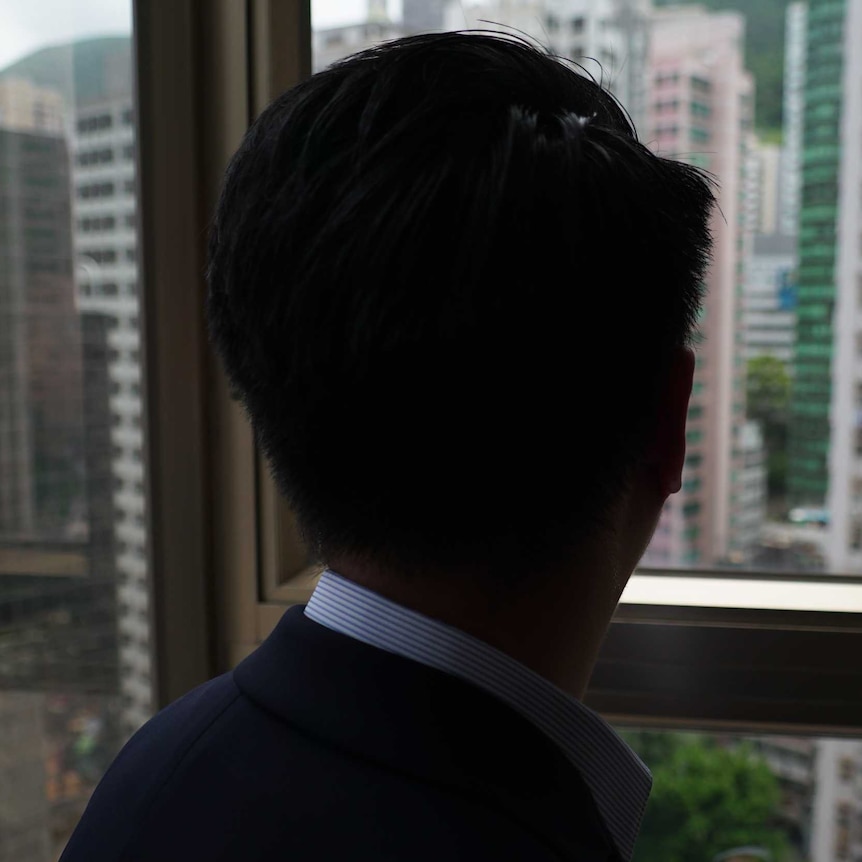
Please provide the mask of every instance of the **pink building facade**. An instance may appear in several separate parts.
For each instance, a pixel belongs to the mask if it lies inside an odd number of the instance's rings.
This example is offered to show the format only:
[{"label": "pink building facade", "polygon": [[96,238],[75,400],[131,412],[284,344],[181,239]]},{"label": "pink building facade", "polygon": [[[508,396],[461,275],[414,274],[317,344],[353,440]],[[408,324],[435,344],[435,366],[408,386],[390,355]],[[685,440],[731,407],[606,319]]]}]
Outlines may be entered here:
[{"label": "pink building facade", "polygon": [[740,439],[745,422],[743,344],[741,292],[749,233],[745,218],[745,160],[752,122],[753,81],[743,64],[744,18],[736,12],[710,13],[699,7],[677,7],[653,12],[648,70],[650,82],[647,123],[640,137],[657,153],[690,162],[711,172],[718,179],[718,207],[711,222],[715,245],[714,261],[706,280],[707,297],[700,325],[702,337],[697,347],[697,367],[687,430],[688,445],[683,490],[668,501],[653,542],[644,558],[644,565],[663,566],[716,565],[743,561],[747,550],[740,525],[743,521],[745,466]]}]

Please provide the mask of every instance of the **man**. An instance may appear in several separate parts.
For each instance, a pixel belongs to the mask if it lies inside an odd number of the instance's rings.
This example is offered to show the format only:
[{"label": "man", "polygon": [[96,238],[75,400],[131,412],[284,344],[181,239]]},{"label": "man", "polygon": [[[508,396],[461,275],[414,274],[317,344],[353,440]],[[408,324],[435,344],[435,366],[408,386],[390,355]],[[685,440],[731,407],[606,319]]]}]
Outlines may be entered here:
[{"label": "man", "polygon": [[155,717],[127,745],[101,784],[63,858],[66,862],[110,860],[630,860],[649,788],[649,772],[609,727],[580,702],[602,639],[627,579],[648,543],[666,498],[680,487],[694,358],[689,347],[709,248],[710,185],[694,168],[655,156],[639,143],[622,109],[596,83],[525,43],[489,35],[448,33],[403,39],[350,58],[302,83],[275,101],[252,126],[228,171],[212,230],[209,313],[212,338],[313,553],[328,567],[307,607],[291,607],[268,640],[237,668],[188,694]]}]

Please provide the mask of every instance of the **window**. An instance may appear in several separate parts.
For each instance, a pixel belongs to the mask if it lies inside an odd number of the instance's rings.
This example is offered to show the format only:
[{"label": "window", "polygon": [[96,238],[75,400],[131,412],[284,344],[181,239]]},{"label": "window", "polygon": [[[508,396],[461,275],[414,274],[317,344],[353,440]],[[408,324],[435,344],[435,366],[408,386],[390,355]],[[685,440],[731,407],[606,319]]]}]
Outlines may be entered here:
[{"label": "window", "polygon": [[657,87],[661,88],[670,85],[677,84],[679,81],[679,73],[676,71],[671,71],[669,72],[660,72],[656,75],[655,82]]},{"label": "window", "polygon": [[[138,338],[128,323],[138,300],[121,296],[116,272],[119,228],[128,243],[128,229],[115,209],[115,195],[124,179],[116,175],[121,149],[133,145],[131,3],[127,0],[79,0],[72,16],[58,15],[56,4],[33,0],[3,8],[3,28],[28,35],[13,51],[0,45],[0,70],[16,64],[17,110],[32,109],[32,125],[18,129],[0,122],[0,265],[5,274],[16,260],[17,276],[0,278],[0,306],[10,314],[21,338],[0,338],[0,431],[4,489],[0,510],[0,758],[5,779],[0,781],[0,860],[22,862],[58,858],[99,777],[122,744],[152,712],[152,645],[148,626],[136,616],[150,605],[146,522],[132,535],[121,535],[130,513],[144,511],[147,504],[141,453],[148,427],[140,402],[125,394],[140,365],[114,338],[121,328]],[[122,633],[127,620],[121,593],[134,599],[136,634]],[[20,592],[22,564],[27,568],[27,602],[10,599]],[[6,113],[11,90],[0,87],[0,112]],[[5,167],[14,163],[19,183],[6,183]],[[15,482],[10,484],[9,464],[14,464]],[[35,42],[43,25],[43,45]]]},{"label": "window", "polygon": [[103,198],[113,196],[115,188],[114,183],[109,181],[89,183],[78,186],[77,195],[79,199],[85,200],[93,198]]},{"label": "window", "polygon": [[106,113],[102,113],[95,115],[83,116],[79,118],[76,125],[78,133],[88,133],[105,130],[111,128],[112,124],[112,118],[110,114]]},{"label": "window", "polygon": [[[793,522],[793,507],[809,503],[821,510],[846,475],[858,469],[855,427],[855,388],[843,398],[854,412],[838,418],[831,413],[837,379],[830,374],[840,335],[833,326],[832,309],[856,305],[861,247],[845,304],[835,306],[837,242],[844,235],[848,247],[858,247],[862,221],[853,215],[842,228],[835,191],[840,187],[837,116],[805,119],[805,106],[824,101],[814,92],[824,68],[786,66],[784,82],[795,76],[800,83],[795,121],[787,119],[779,86],[768,92],[757,68],[747,60],[738,33],[706,8],[696,12],[691,4],[677,14],[667,7],[649,21],[645,59],[638,61],[618,49],[626,40],[619,23],[587,3],[584,28],[607,42],[582,48],[563,19],[546,16],[528,34],[571,56],[593,52],[607,69],[625,68],[625,74],[604,77],[631,114],[641,139],[664,154],[716,172],[721,183],[724,163],[739,164],[739,199],[721,200],[723,276],[709,275],[705,289],[732,298],[732,314],[707,300],[697,320],[701,331],[690,407],[683,489],[670,500],[654,539],[660,561],[638,571],[630,583],[619,612],[625,625],[610,630],[607,667],[595,676],[596,704],[610,711],[631,709],[632,700],[610,694],[624,683],[614,664],[636,650],[643,675],[627,666],[640,682],[689,649],[681,628],[701,645],[701,637],[731,654],[738,625],[765,626],[756,639],[778,637],[765,620],[812,614],[856,615],[862,610],[862,591],[845,579],[859,580],[862,528],[854,534],[848,519],[835,529]],[[779,819],[797,812],[788,833],[807,834],[812,827],[809,800],[788,797],[786,776],[828,764],[831,774],[818,775],[827,794],[836,786],[839,741],[791,739],[756,744],[781,784]],[[743,166],[750,153],[781,137],[798,141],[795,168],[787,159],[768,164],[769,182],[798,189],[782,227],[748,223],[746,210],[763,213],[758,182],[746,186]],[[719,41],[755,74],[754,89],[739,80],[728,93],[728,79],[702,61]],[[524,29],[524,21],[502,21],[502,6],[488,2],[465,14],[465,27],[489,27],[482,18]],[[833,72],[832,99],[850,107],[862,103],[862,86],[842,94],[841,78]],[[802,263],[791,290],[778,273],[796,269],[793,252],[777,253],[783,245],[802,249]],[[852,52],[836,28],[821,50]],[[773,47],[783,51],[784,13],[775,12]],[[657,686],[654,718],[667,713],[667,690]],[[697,848],[684,858],[713,858],[729,848]],[[768,295],[768,311],[749,312],[749,296]],[[658,629],[671,618],[680,620],[680,630],[669,624],[661,649],[654,647]],[[702,680],[706,666],[692,657],[689,680]],[[813,24],[801,36],[813,49],[818,38]],[[730,617],[737,621],[720,634],[713,626]],[[835,3],[827,14],[840,19],[846,6]],[[774,394],[782,405],[780,417],[768,407]],[[833,854],[836,836],[830,831],[822,837]],[[655,665],[643,663],[643,655],[656,648]],[[856,762],[862,753],[856,741],[849,756]],[[799,858],[810,858],[809,848],[797,845]],[[629,629],[643,622],[642,639]],[[769,235],[761,249],[754,236]],[[724,339],[729,320],[737,330]],[[834,460],[840,440],[842,467]],[[698,20],[687,31],[686,15]],[[845,661],[836,645],[835,663]],[[682,683],[675,696],[687,699]],[[795,631],[786,642],[800,644]]]},{"label": "window", "polygon": [[101,249],[83,248],[80,253],[85,258],[97,264],[111,264],[117,262],[117,253],[115,249]]},{"label": "window", "polygon": [[113,230],[117,221],[114,216],[102,216],[100,217],[90,217],[79,219],[78,224],[78,230],[85,233],[92,232]]},{"label": "window", "polygon": [[[858,284],[848,288],[841,273],[859,270],[858,259],[839,267],[838,250],[859,246],[862,226],[838,206],[836,191],[847,187],[843,173],[849,159],[836,133],[848,107],[859,105],[859,90],[845,92],[844,68],[833,61],[850,57],[845,14],[851,3],[820,3],[819,16],[802,26],[808,57],[801,76],[797,129],[785,112],[784,143],[796,139],[800,149],[795,176],[783,165],[777,169],[777,183],[797,182],[787,219],[798,243],[799,281],[793,308],[771,312],[768,329],[791,337],[780,350],[726,340],[745,355],[725,356],[715,335],[735,316],[707,304],[700,343],[692,407],[702,428],[690,429],[684,488],[668,505],[658,535],[668,542],[667,557],[658,569],[641,569],[629,585],[589,690],[589,703],[609,715],[648,719],[651,727],[672,721],[678,727],[794,723],[811,729],[860,725],[859,651],[853,636],[861,609],[857,533],[852,508],[841,496],[857,473],[854,375],[832,375],[832,362],[852,354],[831,311],[850,307]],[[86,665],[66,656],[37,679],[15,689],[0,685],[0,760],[38,778],[29,792],[0,783],[0,812],[12,810],[22,829],[45,829],[33,814],[59,814],[72,825],[99,771],[133,726],[151,711],[138,692],[148,689],[146,680],[132,694],[116,684],[140,670],[128,663],[130,652],[138,659],[152,650],[141,603],[116,597],[118,585],[146,594],[149,560],[140,540],[147,537],[147,517],[114,508],[114,487],[137,500],[147,487],[140,445],[131,443],[130,430],[166,420],[158,411],[142,414],[140,384],[125,373],[138,362],[138,295],[147,292],[148,321],[170,307],[184,325],[159,330],[161,342],[148,344],[148,359],[162,370],[183,367],[183,375],[160,375],[159,385],[169,390],[160,402],[183,412],[159,447],[175,446],[191,460],[211,447],[198,444],[215,422],[184,421],[220,402],[200,381],[207,376],[196,368],[205,351],[185,296],[164,302],[165,284],[138,286],[125,238],[115,243],[98,234],[135,229],[122,210],[136,195],[136,181],[114,171],[125,170],[130,127],[136,132],[131,93],[98,101],[98,93],[81,93],[81,103],[69,104],[68,136],[33,135],[42,151],[27,152],[41,167],[21,175],[23,200],[9,211],[36,212],[50,195],[72,187],[76,222],[66,232],[74,250],[76,290],[68,289],[51,314],[77,314],[79,345],[54,340],[66,361],[52,364],[53,375],[44,386],[66,394],[79,393],[80,405],[68,413],[79,420],[54,439],[97,448],[90,452],[102,464],[108,507],[82,506],[80,470],[71,485],[79,496],[70,502],[60,483],[36,497],[34,510],[14,509],[20,523],[34,524],[45,545],[59,534],[90,542],[104,526],[117,545],[104,555],[104,568],[88,572],[116,615],[107,619],[92,614],[75,580],[52,573],[39,579],[39,610],[13,620],[12,631],[31,629],[51,643],[67,643],[86,632],[90,648]],[[188,55],[171,54],[171,40],[162,45],[151,33],[140,48],[142,91],[153,99],[140,101],[144,133],[165,145],[141,147],[150,174],[142,178],[156,213],[146,213],[148,230],[177,232],[171,248],[191,246],[205,231],[205,224],[178,225],[171,220],[173,199],[189,203],[187,213],[204,213],[205,205],[189,189],[193,184],[168,166],[173,150],[194,151],[202,184],[213,194],[219,178],[218,161],[235,143],[236,129],[304,70],[263,77],[276,89],[257,95],[257,86],[248,86],[246,53],[256,41],[224,30],[230,51],[192,31],[175,40],[226,73],[212,77],[212,99],[222,96],[223,78],[242,95],[235,115],[232,101],[224,98],[216,112],[202,94],[192,117],[171,112],[172,101],[153,96],[188,80]],[[722,149],[726,138],[735,150],[750,134],[766,147],[780,129],[779,87],[756,79],[754,91],[721,101],[721,135],[711,105],[718,111],[719,70],[703,68],[703,53],[692,40],[676,39],[692,56],[677,57],[657,16],[644,31],[655,66],[630,74],[630,64],[639,62],[620,49],[619,24],[586,5],[584,30],[607,39],[618,52],[610,82],[632,113],[642,140],[651,145],[664,134],[671,153],[716,170],[720,182],[726,161]],[[776,802],[758,821],[780,824],[776,828],[792,846],[772,848],[774,860],[814,858],[800,838],[820,829],[824,858],[853,858],[859,805],[855,789],[861,748],[856,738],[819,736],[744,737],[701,732],[662,737],[652,731],[625,730],[642,734],[635,747],[666,777],[664,756],[727,760],[743,776],[745,759],[763,765],[777,782],[768,784]],[[230,581],[228,595],[241,592],[253,609],[253,619],[241,636],[216,632],[227,666],[274,624],[286,602],[299,601],[308,593],[301,554],[294,554],[289,521],[262,473],[252,475],[252,493],[216,494],[221,521],[242,530],[249,518],[230,518],[242,500],[261,498],[260,523],[252,523],[253,547],[277,547],[260,565],[249,564],[247,580]],[[750,246],[736,201],[722,201],[728,280],[720,284],[722,297],[746,296],[755,287],[739,257]],[[170,576],[184,573],[174,566],[152,572],[164,580],[160,631],[198,632],[205,602],[193,602],[175,612]],[[466,2],[466,27],[482,26],[481,18],[523,29],[523,20],[501,21],[503,4]],[[766,476],[756,473],[727,441],[739,439],[735,427],[749,421],[760,424],[761,440],[752,434],[745,454],[766,464]],[[572,19],[535,16],[558,45],[586,51],[569,28]],[[130,30],[130,4],[127,0],[97,4],[125,9],[125,25],[106,20],[91,32],[68,32],[68,41],[85,41],[98,32]],[[823,528],[796,522],[789,516],[797,504],[823,509],[829,499],[842,503],[827,513]],[[760,367],[763,389],[782,408],[772,413],[768,399],[761,405],[738,396],[755,388],[758,366],[753,360],[773,357],[779,364]],[[175,494],[152,507],[154,518],[184,502],[201,503],[187,487],[194,483],[176,483]],[[172,264],[170,284],[188,284],[200,276],[199,259]],[[763,56],[781,56],[784,21],[776,11],[767,30],[773,43],[761,47]],[[741,489],[766,481],[766,507],[739,504]],[[63,267],[47,255],[26,262],[23,272],[50,272],[65,279]],[[187,361],[159,364],[165,344],[177,330],[189,346],[172,344]],[[147,4],[174,27],[192,27],[172,4]],[[163,697],[178,692],[175,674],[185,673],[166,661],[160,684]],[[212,447],[230,465],[255,461],[242,449],[240,459],[220,437]],[[57,858],[63,842],[60,832],[37,838],[43,856]],[[683,858],[714,858],[729,848],[697,844]],[[690,120],[708,137],[699,148],[682,135]],[[117,634],[117,619],[129,619],[148,635]],[[197,125],[202,115],[224,134],[212,142]],[[833,800],[816,826],[810,818],[823,793]],[[78,255],[95,251],[120,253],[116,263]],[[716,17],[707,28],[711,43],[724,38]],[[80,758],[80,751],[95,740],[100,759]],[[190,524],[206,505],[178,509]],[[188,614],[199,621],[177,627],[171,613]],[[90,70],[124,68],[117,60],[87,65]],[[109,149],[119,164],[84,155]],[[233,539],[224,530],[210,540],[220,549]],[[842,757],[852,761],[854,777],[843,781]],[[10,627],[0,624],[0,660]],[[201,554],[217,564],[233,556],[220,553]],[[647,82],[646,93],[624,91],[632,83]],[[387,24],[359,30],[385,37]],[[88,565],[81,555],[66,558],[69,567]],[[147,111],[160,110],[159,122],[147,126]],[[0,553],[0,586],[10,577]],[[70,591],[60,598],[56,591],[60,576]],[[736,308],[748,332],[750,320],[744,307]],[[45,45],[63,38],[46,28]],[[294,4],[268,4],[279,15]],[[133,559],[147,576],[123,567]],[[215,119],[229,113],[229,133]],[[95,290],[119,282],[118,294]],[[57,213],[23,217],[50,222]],[[0,186],[12,175],[0,164]],[[33,106],[34,117],[44,113],[44,100]],[[0,53],[0,68],[17,59]],[[775,707],[775,693],[793,694]],[[10,253],[0,232],[0,257]],[[334,48],[360,49],[345,39]],[[236,607],[221,608],[236,623]],[[164,473],[151,487],[169,486]],[[0,343],[0,371],[8,342]],[[226,480],[213,475],[212,483],[222,489]],[[234,54],[240,57],[239,71],[229,64]],[[169,561],[170,553],[159,549],[159,562]],[[793,381],[791,396],[785,394],[787,377]],[[808,789],[795,797],[787,787]],[[738,677],[746,685],[727,690]],[[8,419],[0,405],[0,428]],[[157,459],[145,468],[161,470]],[[60,72],[72,81],[72,68]]]},{"label": "window", "polygon": [[113,162],[114,158],[114,152],[112,148],[109,147],[96,150],[89,150],[80,152],[77,157],[76,161],[79,166],[84,166],[102,164]]}]

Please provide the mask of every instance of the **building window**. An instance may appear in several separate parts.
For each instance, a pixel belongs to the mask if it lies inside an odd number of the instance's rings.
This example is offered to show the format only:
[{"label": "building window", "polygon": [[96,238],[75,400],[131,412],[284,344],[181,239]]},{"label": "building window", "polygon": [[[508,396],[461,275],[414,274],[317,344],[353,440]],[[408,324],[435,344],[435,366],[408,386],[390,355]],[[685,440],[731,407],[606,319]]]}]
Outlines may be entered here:
[{"label": "building window", "polygon": [[117,252],[113,249],[93,249],[82,252],[83,257],[89,258],[97,264],[116,263],[117,257]]},{"label": "building window", "polygon": [[84,185],[78,187],[77,192],[78,199],[85,199],[111,197],[114,193],[115,187],[113,182],[102,182],[98,183],[92,183]]},{"label": "building window", "polygon": [[112,126],[112,118],[110,114],[105,113],[101,114],[85,117],[79,119],[77,125],[78,132],[85,133],[107,129]]},{"label": "building window", "polygon": [[94,217],[79,219],[78,224],[78,230],[82,232],[88,232],[110,230],[114,229],[116,224],[116,220],[114,216],[104,216],[100,217]]},{"label": "building window", "polygon": [[78,155],[76,160],[78,165],[85,166],[108,163],[114,162],[114,152],[112,148],[102,148],[97,150],[81,151]]},{"label": "building window", "polygon": [[571,29],[573,33],[579,34],[583,32],[585,27],[585,18],[582,16],[576,16],[571,21]]}]

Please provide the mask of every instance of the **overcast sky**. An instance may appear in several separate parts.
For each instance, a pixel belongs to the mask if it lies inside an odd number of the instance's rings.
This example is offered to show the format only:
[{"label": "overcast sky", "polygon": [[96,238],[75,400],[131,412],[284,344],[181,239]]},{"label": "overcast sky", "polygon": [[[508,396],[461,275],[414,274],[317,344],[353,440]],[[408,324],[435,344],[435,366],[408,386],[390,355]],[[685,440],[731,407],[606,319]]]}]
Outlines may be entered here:
[{"label": "overcast sky", "polygon": [[[70,41],[87,36],[129,33],[131,28],[131,0],[0,0],[0,68],[44,46]],[[324,27],[361,20],[367,7],[367,0],[312,0],[313,23],[315,27]],[[391,15],[399,15],[400,0],[388,0]],[[171,0],[144,0],[144,2],[171,2]]]}]

